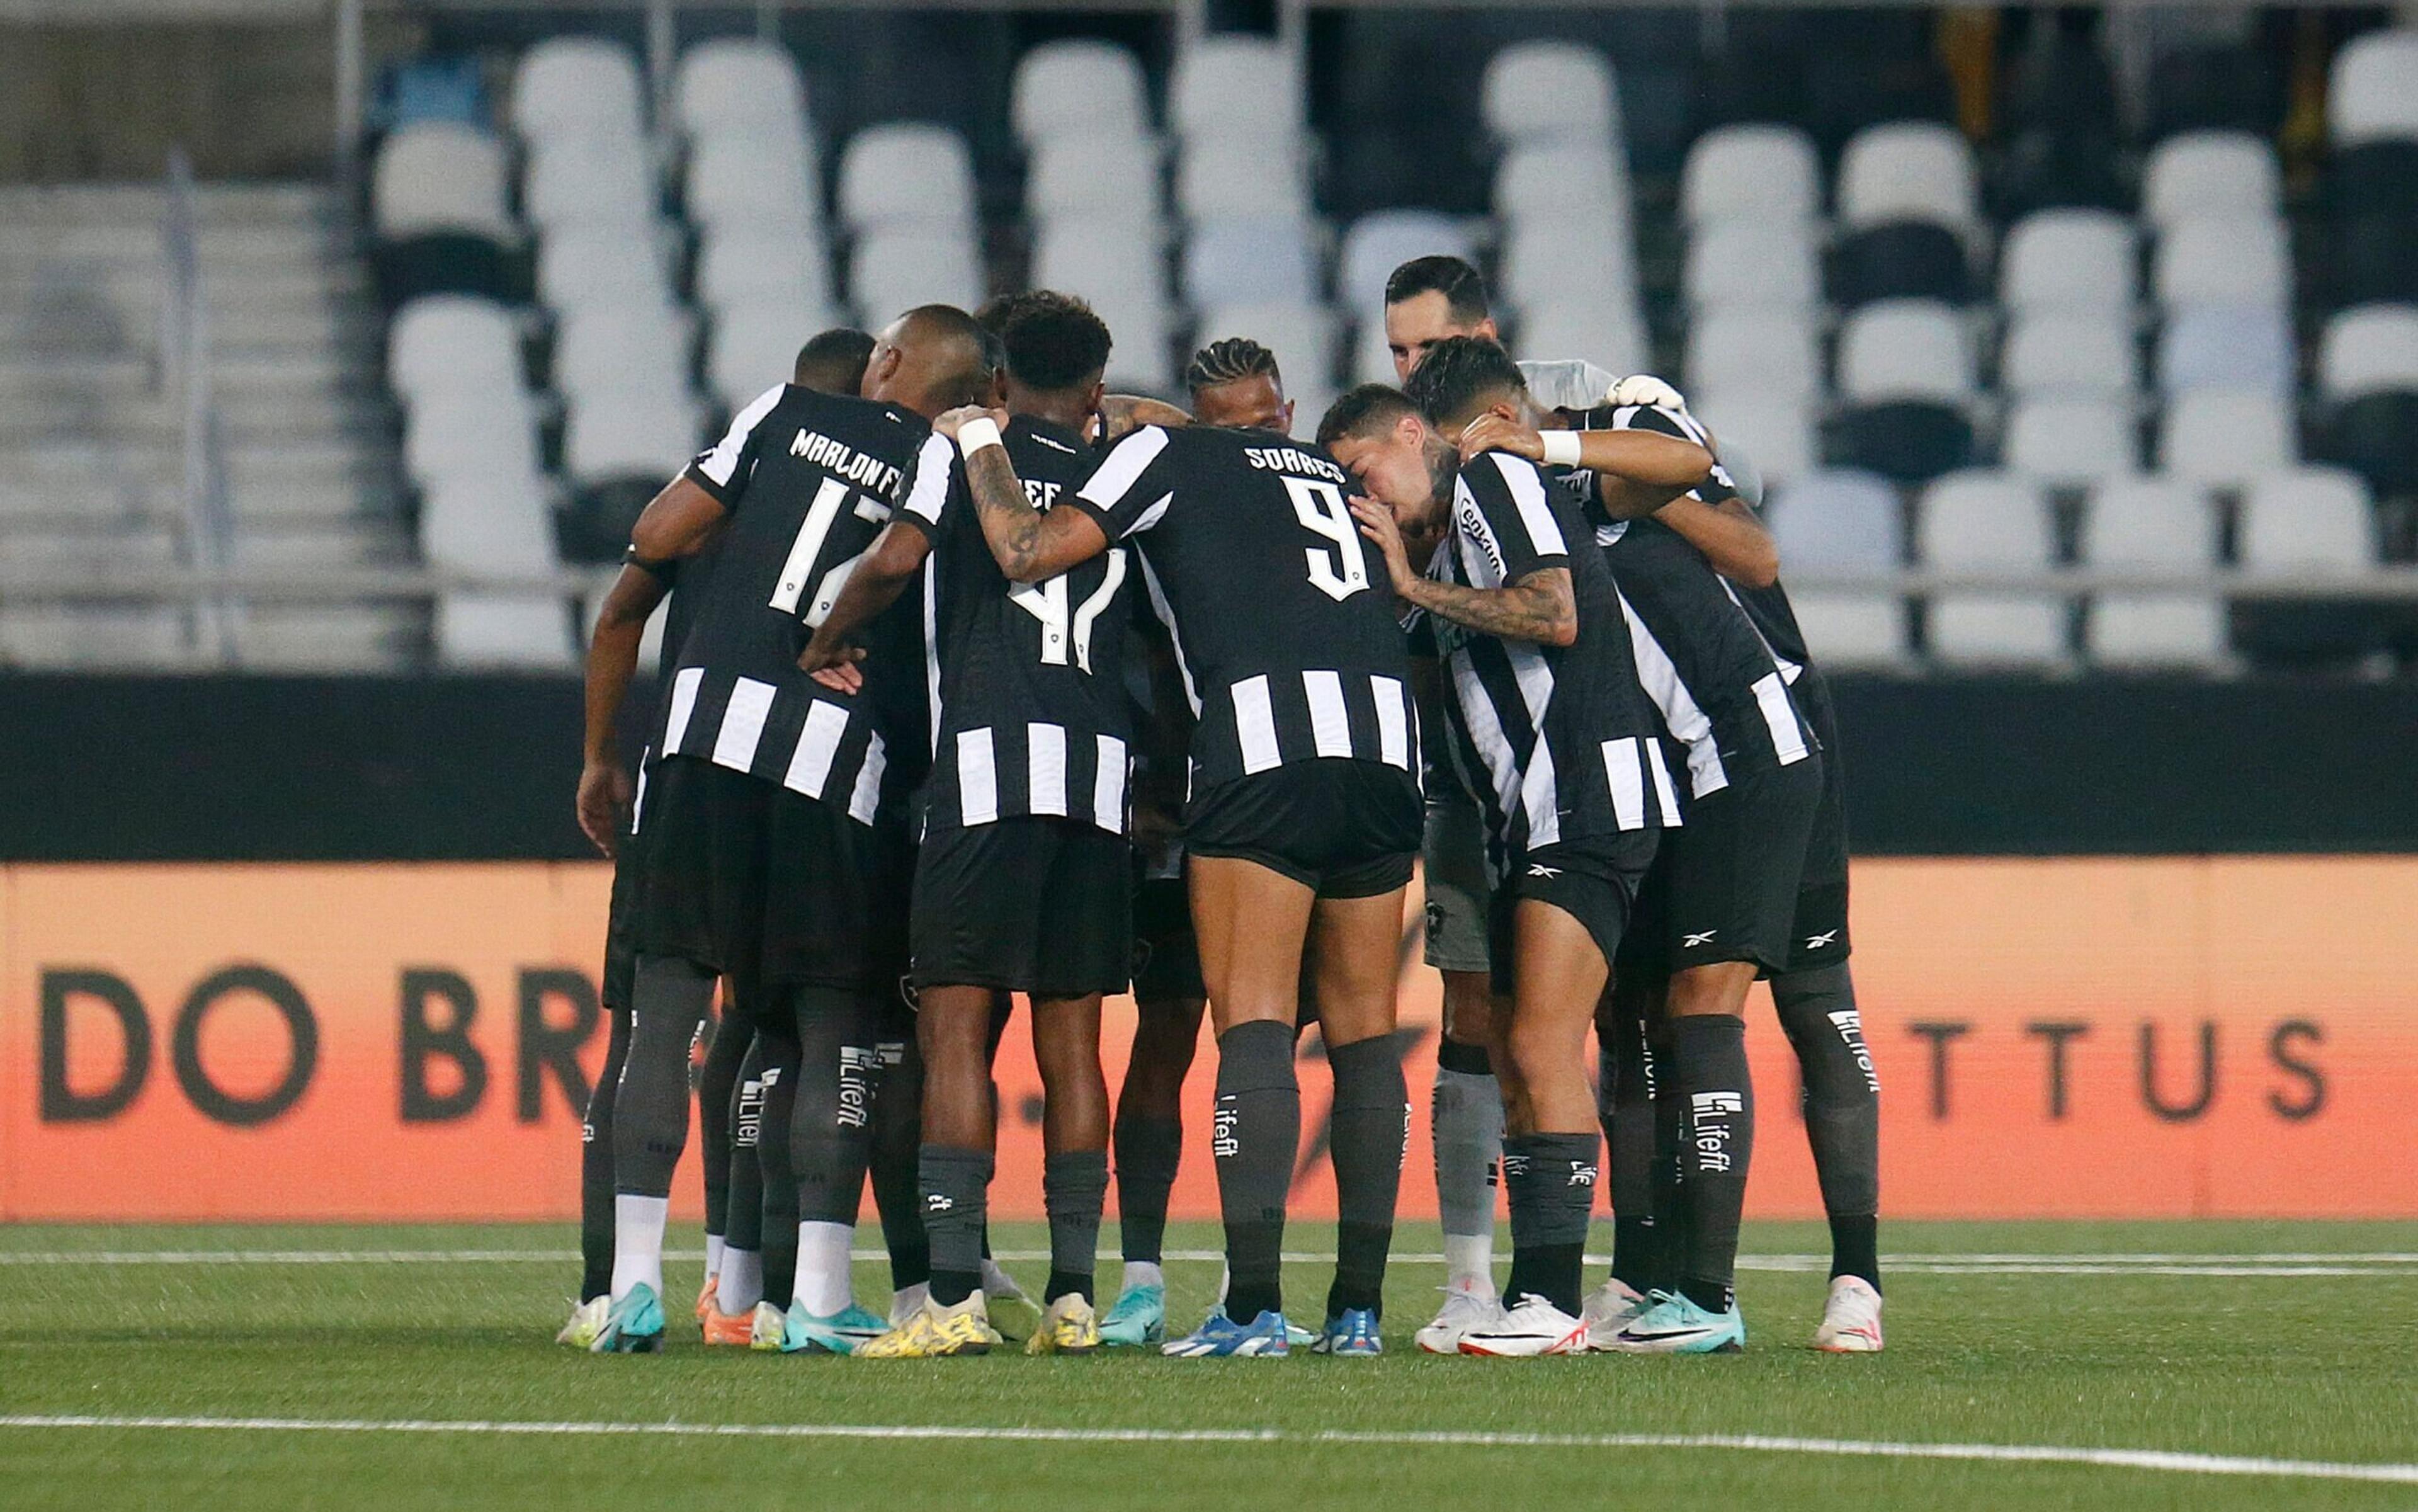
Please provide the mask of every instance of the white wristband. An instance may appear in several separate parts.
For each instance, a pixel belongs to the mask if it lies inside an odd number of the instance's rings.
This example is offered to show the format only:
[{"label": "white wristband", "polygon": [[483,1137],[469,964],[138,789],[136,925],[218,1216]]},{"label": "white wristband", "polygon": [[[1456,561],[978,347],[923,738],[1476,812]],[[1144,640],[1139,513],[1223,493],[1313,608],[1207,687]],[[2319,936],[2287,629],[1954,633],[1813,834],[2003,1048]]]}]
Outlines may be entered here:
[{"label": "white wristband", "polygon": [[1569,430],[1545,430],[1540,432],[1543,463],[1551,466],[1576,466],[1582,464],[1580,433]]},{"label": "white wristband", "polygon": [[965,421],[960,427],[956,437],[956,443],[962,456],[970,459],[974,452],[982,448],[1002,446],[1003,442],[998,425],[987,418],[977,418]]}]

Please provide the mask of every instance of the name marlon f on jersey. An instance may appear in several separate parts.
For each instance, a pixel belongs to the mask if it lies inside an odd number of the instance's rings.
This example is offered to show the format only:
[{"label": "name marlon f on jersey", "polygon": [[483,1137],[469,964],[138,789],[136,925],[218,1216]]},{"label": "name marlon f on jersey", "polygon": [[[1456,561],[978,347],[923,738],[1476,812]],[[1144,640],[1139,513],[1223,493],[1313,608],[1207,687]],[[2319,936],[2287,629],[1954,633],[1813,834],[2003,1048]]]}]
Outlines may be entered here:
[{"label": "name marlon f on jersey", "polygon": [[795,435],[788,450],[790,455],[821,467],[884,501],[894,496],[904,473],[901,468],[858,451],[842,441],[802,427]]}]

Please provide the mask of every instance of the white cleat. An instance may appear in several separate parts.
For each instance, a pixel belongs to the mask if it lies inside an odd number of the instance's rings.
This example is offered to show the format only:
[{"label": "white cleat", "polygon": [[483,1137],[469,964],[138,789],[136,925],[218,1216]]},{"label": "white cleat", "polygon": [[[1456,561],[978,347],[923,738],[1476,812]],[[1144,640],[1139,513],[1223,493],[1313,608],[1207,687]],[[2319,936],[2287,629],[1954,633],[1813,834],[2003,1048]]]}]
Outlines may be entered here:
[{"label": "white cleat", "polygon": [[889,1314],[890,1326],[895,1330],[905,1327],[909,1320],[923,1310],[929,1295],[929,1286],[928,1282],[912,1284],[895,1292]]},{"label": "white cleat", "polygon": [[1589,1325],[1584,1318],[1568,1314],[1541,1296],[1524,1295],[1493,1323],[1465,1333],[1459,1344],[1461,1353],[1498,1357],[1525,1357],[1583,1353],[1588,1351]]},{"label": "white cleat", "polygon": [[1614,1339],[1643,1312],[1647,1305],[1645,1297],[1616,1278],[1608,1278],[1606,1282],[1584,1299],[1581,1314],[1588,1328],[1587,1348],[1597,1352],[1615,1352]]},{"label": "white cleat", "polygon": [[1501,1300],[1485,1282],[1473,1277],[1445,1287],[1446,1299],[1435,1318],[1418,1331],[1414,1339],[1420,1352],[1440,1354],[1459,1353],[1462,1338],[1473,1330],[1492,1327],[1506,1316]]},{"label": "white cleat", "polygon": [[1827,1352],[1880,1352],[1884,1347],[1882,1321],[1883,1297],[1870,1283],[1859,1277],[1844,1275],[1831,1281],[1821,1324],[1813,1337],[1813,1348]]},{"label": "white cleat", "polygon": [[610,1309],[611,1300],[608,1296],[600,1296],[578,1305],[556,1336],[556,1343],[584,1350],[589,1349],[600,1334]]}]

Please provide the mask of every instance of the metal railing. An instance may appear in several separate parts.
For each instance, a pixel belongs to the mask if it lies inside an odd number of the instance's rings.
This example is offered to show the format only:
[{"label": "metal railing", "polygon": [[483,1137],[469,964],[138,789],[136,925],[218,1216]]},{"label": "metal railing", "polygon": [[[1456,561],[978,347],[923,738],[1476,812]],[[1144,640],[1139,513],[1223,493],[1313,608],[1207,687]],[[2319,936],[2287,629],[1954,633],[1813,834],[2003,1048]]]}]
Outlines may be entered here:
[{"label": "metal railing", "polygon": [[[224,591],[198,588],[225,574],[232,562],[233,517],[228,498],[222,432],[214,398],[207,302],[201,275],[197,197],[191,158],[180,145],[170,149],[161,227],[163,267],[159,374],[162,397],[180,406],[182,436],[180,581],[189,586],[171,596],[187,603],[191,616],[187,632],[193,645],[230,664],[235,659],[235,607]],[[41,597],[11,588],[11,597]]]}]

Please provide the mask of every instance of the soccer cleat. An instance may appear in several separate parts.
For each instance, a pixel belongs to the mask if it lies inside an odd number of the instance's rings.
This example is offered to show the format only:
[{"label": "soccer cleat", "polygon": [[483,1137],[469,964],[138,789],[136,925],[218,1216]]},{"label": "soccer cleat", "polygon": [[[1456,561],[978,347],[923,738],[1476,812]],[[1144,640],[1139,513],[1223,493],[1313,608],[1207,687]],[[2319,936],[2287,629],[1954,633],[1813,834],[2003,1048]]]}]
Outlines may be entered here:
[{"label": "soccer cleat", "polygon": [[890,1306],[888,1323],[893,1328],[903,1326],[914,1314],[922,1309],[929,1294],[929,1282],[919,1282],[895,1291]]},{"label": "soccer cleat", "polygon": [[1496,1357],[1523,1357],[1581,1353],[1588,1350],[1589,1324],[1583,1316],[1572,1317],[1543,1297],[1523,1294],[1509,1309],[1499,1309],[1496,1321],[1467,1331],[1459,1340],[1460,1353]]},{"label": "soccer cleat", "polygon": [[1658,1291],[1648,1294],[1649,1306],[1617,1334],[1609,1347],[1615,1352],[1644,1353],[1691,1353],[1735,1352],[1742,1349],[1747,1338],[1742,1315],[1734,1303],[1726,1313],[1710,1313],[1684,1295]]},{"label": "soccer cleat", "polygon": [[585,1350],[590,1346],[602,1329],[611,1306],[609,1297],[601,1295],[577,1305],[567,1321],[556,1336],[556,1343]]},{"label": "soccer cleat", "polygon": [[704,1343],[709,1346],[753,1347],[755,1321],[754,1310],[741,1315],[725,1314],[717,1307],[709,1311],[701,1325]]},{"label": "soccer cleat", "polygon": [[1612,1277],[1584,1299],[1581,1314],[1588,1325],[1588,1348],[1598,1352],[1613,1352],[1615,1347],[1614,1341],[1622,1330],[1642,1314],[1647,1305],[1646,1297],[1615,1277]]},{"label": "soccer cleat", "polygon": [[1501,1319],[1505,1311],[1500,1299],[1490,1291],[1478,1291],[1475,1283],[1460,1283],[1445,1288],[1446,1300],[1435,1318],[1418,1331],[1414,1339],[1419,1351],[1446,1355],[1458,1352],[1462,1337],[1473,1329],[1490,1326]]},{"label": "soccer cleat", "polygon": [[654,1352],[661,1349],[665,1328],[664,1313],[654,1289],[642,1281],[612,1304],[589,1348],[591,1352]]},{"label": "soccer cleat", "polygon": [[1822,1321],[1812,1340],[1814,1349],[1828,1352],[1878,1352],[1883,1350],[1882,1296],[1870,1283],[1859,1277],[1842,1275],[1831,1281]]},{"label": "soccer cleat", "polygon": [[1092,1305],[1079,1293],[1069,1292],[1050,1303],[1040,1324],[1026,1340],[1025,1352],[1032,1355],[1055,1354],[1083,1355],[1096,1352],[1103,1342],[1101,1326]]},{"label": "soccer cleat", "polygon": [[873,1359],[918,1359],[986,1354],[995,1345],[1004,1342],[987,1321],[984,1293],[978,1291],[955,1306],[943,1306],[929,1300],[903,1324],[854,1348],[854,1357]]},{"label": "soccer cleat", "polygon": [[1285,1332],[1289,1345],[1295,1348],[1308,1347],[1314,1343],[1318,1336],[1306,1327],[1293,1322],[1288,1319],[1285,1324]]},{"label": "soccer cleat", "polygon": [[1098,1327],[1102,1344],[1112,1347],[1137,1347],[1162,1342],[1165,1335],[1165,1291],[1162,1285],[1146,1285],[1125,1288]]},{"label": "soccer cleat", "polygon": [[988,1300],[987,1305],[992,1326],[1004,1337],[1013,1341],[1029,1337],[1043,1325],[1042,1310],[995,1260],[986,1258],[982,1264],[983,1293]]},{"label": "soccer cleat", "polygon": [[807,1312],[801,1305],[793,1304],[784,1318],[779,1349],[784,1352],[850,1354],[891,1331],[880,1316],[852,1302],[837,1315],[819,1316]]},{"label": "soccer cleat", "polygon": [[1327,1320],[1310,1345],[1311,1352],[1340,1357],[1376,1357],[1384,1352],[1376,1314],[1372,1309],[1346,1308],[1338,1316]]},{"label": "soccer cleat", "polygon": [[787,1314],[779,1306],[769,1301],[760,1301],[751,1314],[748,1346],[756,1352],[776,1352],[781,1351],[786,1333]]},{"label": "soccer cleat", "polygon": [[1282,1313],[1263,1310],[1247,1326],[1235,1322],[1220,1308],[1214,1310],[1192,1335],[1164,1343],[1161,1353],[1169,1357],[1192,1358],[1221,1357],[1284,1357],[1291,1348],[1290,1331]]},{"label": "soccer cleat", "polygon": [[695,1305],[695,1313],[698,1322],[703,1323],[718,1306],[718,1275],[709,1273],[705,1277]]}]

